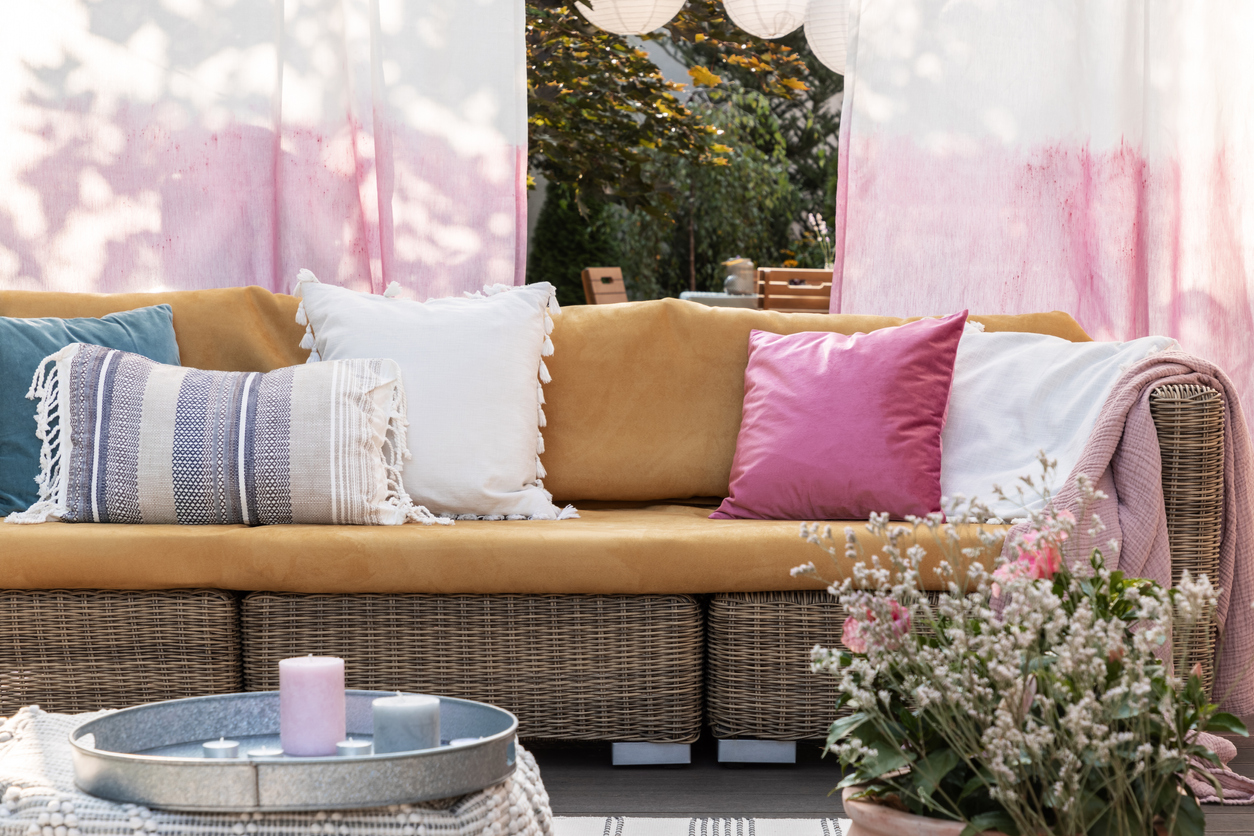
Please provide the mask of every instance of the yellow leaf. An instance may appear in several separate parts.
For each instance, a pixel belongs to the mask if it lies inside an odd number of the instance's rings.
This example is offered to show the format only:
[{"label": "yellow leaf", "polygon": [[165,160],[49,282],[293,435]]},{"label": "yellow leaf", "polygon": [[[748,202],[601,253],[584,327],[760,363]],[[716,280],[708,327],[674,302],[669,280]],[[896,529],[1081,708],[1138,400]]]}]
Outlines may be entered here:
[{"label": "yellow leaf", "polygon": [[785,78],[780,80],[782,84],[794,90],[804,91],[809,89],[807,85],[802,81],[798,79],[789,78]]},{"label": "yellow leaf", "polygon": [[722,79],[717,75],[706,68],[701,66],[695,66],[688,69],[689,74],[697,84],[703,84],[709,86],[715,86],[721,83]]},{"label": "yellow leaf", "polygon": [[716,144],[711,146],[711,150],[716,153],[732,153],[733,149],[726,145]]},{"label": "yellow leaf", "polygon": [[696,43],[701,43],[706,39],[706,35],[703,33],[697,33],[694,39]]}]

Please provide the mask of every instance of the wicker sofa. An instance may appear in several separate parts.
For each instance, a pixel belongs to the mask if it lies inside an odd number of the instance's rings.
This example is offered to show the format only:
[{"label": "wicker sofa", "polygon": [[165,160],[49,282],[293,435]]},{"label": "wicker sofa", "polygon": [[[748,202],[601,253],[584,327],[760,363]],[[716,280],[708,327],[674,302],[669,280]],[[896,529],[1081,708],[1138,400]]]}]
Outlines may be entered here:
[{"label": "wicker sofa", "polygon": [[[0,715],[31,702],[50,710],[79,711],[189,695],[277,688],[277,659],[312,652],[346,657],[350,687],[418,690],[492,701],[517,713],[524,737],[684,746],[708,726],[718,738],[788,741],[819,737],[831,718],[832,683],[807,672],[810,646],[838,641],[841,617],[831,600],[787,571],[817,554],[798,538],[796,522],[708,520],[709,508],[726,490],[740,412],[748,331],[863,331],[900,323],[899,319],[706,308],[677,300],[566,309],[557,319],[551,384],[546,386],[546,486],[581,509],[581,519],[556,522],[460,522],[454,527],[210,527],[87,525],[0,526]],[[245,289],[113,296],[0,291],[0,316],[91,316],[163,302],[172,305],[183,364],[202,368],[263,371],[304,361],[292,297]],[[1222,405],[1217,391],[1166,386],[1153,395],[1175,566],[1215,574],[1222,485]],[[1039,331],[1078,341],[1089,338],[1066,313],[978,317],[988,330]],[[1185,649],[1207,663],[1211,637],[1206,634]]]}]

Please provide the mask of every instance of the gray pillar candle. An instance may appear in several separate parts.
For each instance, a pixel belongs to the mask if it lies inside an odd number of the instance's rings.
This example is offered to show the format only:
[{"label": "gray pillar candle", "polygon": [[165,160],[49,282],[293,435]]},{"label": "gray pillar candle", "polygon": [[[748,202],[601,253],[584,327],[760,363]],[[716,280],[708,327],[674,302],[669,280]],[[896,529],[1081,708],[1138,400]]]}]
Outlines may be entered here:
[{"label": "gray pillar candle", "polygon": [[372,704],[374,754],[411,751],[439,747],[440,741],[439,702],[437,697],[425,695],[400,695],[375,699]]},{"label": "gray pillar candle", "polygon": [[229,741],[222,738],[217,741],[209,741],[204,743],[202,747],[204,757],[211,758],[235,758],[239,757],[239,743],[235,741]]}]

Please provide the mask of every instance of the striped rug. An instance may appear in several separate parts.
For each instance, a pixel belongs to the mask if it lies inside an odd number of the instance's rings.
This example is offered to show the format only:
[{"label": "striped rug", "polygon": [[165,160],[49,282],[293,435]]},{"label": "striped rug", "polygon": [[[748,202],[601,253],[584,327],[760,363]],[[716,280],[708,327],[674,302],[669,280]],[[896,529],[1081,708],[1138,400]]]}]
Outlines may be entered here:
[{"label": "striped rug", "polygon": [[693,817],[658,818],[610,816],[589,817],[554,817],[554,836],[844,836],[849,832],[850,823],[848,819],[826,818],[810,818],[802,819]]}]

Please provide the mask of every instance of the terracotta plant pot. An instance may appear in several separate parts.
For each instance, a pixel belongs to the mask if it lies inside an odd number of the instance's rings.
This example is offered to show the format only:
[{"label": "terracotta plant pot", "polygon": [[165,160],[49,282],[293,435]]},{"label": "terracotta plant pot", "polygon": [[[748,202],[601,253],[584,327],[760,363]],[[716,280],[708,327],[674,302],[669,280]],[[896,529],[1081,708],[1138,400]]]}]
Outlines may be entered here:
[{"label": "terracotta plant pot", "polygon": [[[925,817],[897,810],[887,806],[867,801],[850,800],[850,796],[861,792],[861,787],[847,787],[842,792],[842,800],[846,815],[853,823],[845,836],[959,836],[964,828],[963,823]],[[1005,836],[998,831],[984,831],[983,836]],[[1166,830],[1160,823],[1155,829],[1160,836],[1165,836]]]},{"label": "terracotta plant pot", "polygon": [[[867,801],[850,800],[850,796],[862,791],[860,787],[846,787],[841,794],[846,815],[853,822],[846,836],[959,836],[965,827],[963,823],[925,817],[897,810],[887,806]],[[986,831],[984,836],[1004,836],[997,831]]]}]

